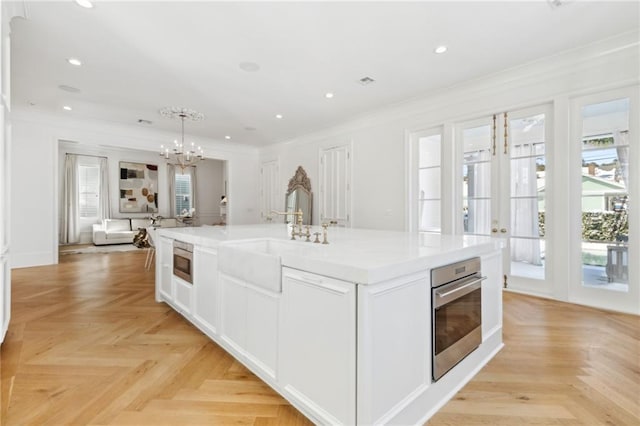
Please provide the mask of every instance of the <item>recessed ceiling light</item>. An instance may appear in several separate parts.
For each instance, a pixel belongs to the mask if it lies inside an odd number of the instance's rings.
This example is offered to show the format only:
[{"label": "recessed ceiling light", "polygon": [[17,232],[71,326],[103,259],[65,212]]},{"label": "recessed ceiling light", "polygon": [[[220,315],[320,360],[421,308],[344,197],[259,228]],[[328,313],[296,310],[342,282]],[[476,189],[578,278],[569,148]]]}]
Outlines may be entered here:
[{"label": "recessed ceiling light", "polygon": [[80,66],[82,65],[82,61],[77,58],[75,58],[71,57],[73,58],[68,58],[67,61],[70,64],[76,66]]},{"label": "recessed ceiling light", "polygon": [[247,131],[254,131],[258,130],[254,127],[251,126],[247,126],[243,128]]},{"label": "recessed ceiling light", "polygon": [[259,64],[252,62],[242,62],[239,64],[239,68],[247,72],[256,72],[260,70],[260,68]]},{"label": "recessed ceiling light", "polygon": [[80,6],[86,8],[93,8],[93,3],[89,0],[75,0],[76,3]]},{"label": "recessed ceiling light", "polygon": [[448,50],[447,46],[442,45],[440,46],[439,46],[434,49],[434,53],[439,54],[444,53]]},{"label": "recessed ceiling light", "polygon": [[325,94],[325,98],[330,99],[334,97],[334,94],[330,92],[328,92]]},{"label": "recessed ceiling light", "polygon": [[72,109],[73,108],[67,105],[63,106],[62,108],[67,111],[71,111]]},{"label": "recessed ceiling light", "polygon": [[230,140],[231,138],[231,136],[227,135],[225,137],[226,140]]},{"label": "recessed ceiling light", "polygon": [[284,116],[280,114],[276,114],[275,117],[275,118],[280,119],[284,118],[282,117]]}]

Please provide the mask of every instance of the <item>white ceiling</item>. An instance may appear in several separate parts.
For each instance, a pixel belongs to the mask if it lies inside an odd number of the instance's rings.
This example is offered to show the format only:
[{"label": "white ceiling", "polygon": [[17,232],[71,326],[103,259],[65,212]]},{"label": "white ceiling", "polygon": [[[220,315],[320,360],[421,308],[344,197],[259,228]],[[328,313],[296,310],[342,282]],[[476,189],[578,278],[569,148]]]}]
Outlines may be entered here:
[{"label": "white ceiling", "polygon": [[[12,105],[73,116],[137,125],[137,119],[151,120],[153,128],[178,132],[179,122],[159,116],[158,110],[165,106],[182,106],[195,109],[207,115],[203,122],[186,124],[188,133],[223,141],[226,134],[233,137],[228,143],[265,146],[337,124],[361,114],[473,78],[515,66],[625,32],[639,29],[640,2],[575,1],[554,9],[544,0],[529,2],[203,2],[97,2],[93,9],[84,9],[70,1],[27,2],[28,20],[17,19],[12,22]],[[259,72],[247,72],[238,67],[241,62],[259,63]],[[435,55],[432,50],[442,43],[450,48],[444,55]],[[65,62],[68,57],[81,58],[83,67],[74,67]],[[59,89],[60,84],[77,87],[81,93],[70,93]],[[376,82],[368,86],[359,85],[358,80],[368,75]],[[63,104],[73,106],[73,112],[62,111]],[[334,99],[325,99],[325,92],[335,92]]]}]

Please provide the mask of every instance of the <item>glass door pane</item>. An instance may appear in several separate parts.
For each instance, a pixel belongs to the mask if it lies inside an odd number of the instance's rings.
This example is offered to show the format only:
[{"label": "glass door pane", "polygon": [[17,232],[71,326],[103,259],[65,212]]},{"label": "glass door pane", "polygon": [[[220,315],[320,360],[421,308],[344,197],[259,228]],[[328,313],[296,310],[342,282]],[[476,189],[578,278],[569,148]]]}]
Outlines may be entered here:
[{"label": "glass door pane", "polygon": [[545,227],[545,177],[546,171],[545,148],[545,114],[542,113],[509,120],[510,146],[509,150],[510,174],[510,188],[509,192],[510,204],[510,228],[509,233],[510,271],[512,275],[542,280],[545,276],[545,243],[544,239]]},{"label": "glass door pane", "polygon": [[419,151],[418,204],[418,228],[420,232],[441,233],[441,133],[428,136],[418,138]]},{"label": "glass door pane", "polygon": [[581,108],[582,124],[581,154],[582,182],[581,198],[582,240],[581,250],[582,256],[582,286],[625,292],[629,291],[628,254],[629,217],[628,210],[630,201],[628,192],[629,174],[629,99],[625,98],[599,103],[586,105]]},{"label": "glass door pane", "polygon": [[488,124],[475,127],[470,127],[462,130],[463,162],[463,177],[462,200],[463,230],[465,234],[484,235],[491,235],[492,211],[491,189],[492,185],[491,146],[492,141],[491,126]]}]

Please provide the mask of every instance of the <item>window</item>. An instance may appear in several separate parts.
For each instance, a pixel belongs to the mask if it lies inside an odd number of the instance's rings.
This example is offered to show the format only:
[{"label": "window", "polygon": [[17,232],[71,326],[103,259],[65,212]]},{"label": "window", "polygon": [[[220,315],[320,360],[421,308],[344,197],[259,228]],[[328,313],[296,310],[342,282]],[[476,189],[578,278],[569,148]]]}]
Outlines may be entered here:
[{"label": "window", "polygon": [[79,187],[79,214],[80,218],[85,218],[94,219],[98,217],[99,202],[100,174],[100,169],[99,165],[78,165],[78,171],[79,177],[78,181]]},{"label": "window", "polygon": [[175,174],[175,215],[182,215],[190,212],[192,207],[191,180],[191,174]]}]

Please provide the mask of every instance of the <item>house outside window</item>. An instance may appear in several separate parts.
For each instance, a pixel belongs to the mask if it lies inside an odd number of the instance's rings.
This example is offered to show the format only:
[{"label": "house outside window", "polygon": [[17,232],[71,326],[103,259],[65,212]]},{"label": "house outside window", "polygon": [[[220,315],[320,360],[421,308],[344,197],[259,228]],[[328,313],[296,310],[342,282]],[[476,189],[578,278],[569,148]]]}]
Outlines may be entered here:
[{"label": "house outside window", "polygon": [[175,179],[175,207],[176,211],[174,213],[177,215],[182,215],[190,212],[192,207],[191,180],[191,176],[188,174],[176,174]]}]

